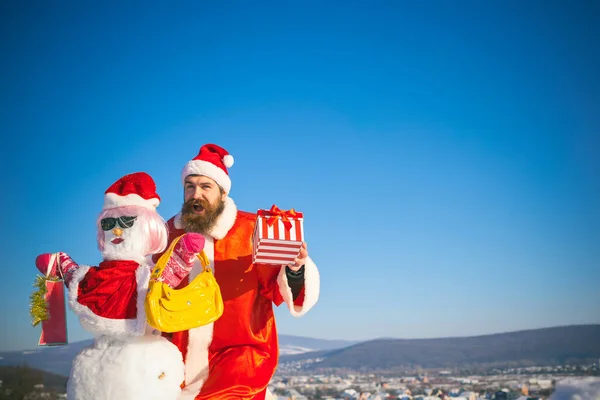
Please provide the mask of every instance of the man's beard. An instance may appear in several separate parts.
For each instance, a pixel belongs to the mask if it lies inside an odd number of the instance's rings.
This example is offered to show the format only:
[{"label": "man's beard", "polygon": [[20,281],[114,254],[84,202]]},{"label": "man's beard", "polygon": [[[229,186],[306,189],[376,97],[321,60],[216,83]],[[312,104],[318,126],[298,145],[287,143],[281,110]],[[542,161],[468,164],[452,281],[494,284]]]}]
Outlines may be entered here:
[{"label": "man's beard", "polygon": [[[204,234],[208,234],[225,208],[225,202],[220,198],[215,205],[211,204],[206,200],[202,199],[191,199],[183,204],[181,212],[181,222],[183,227],[186,232],[194,232]],[[204,211],[201,215],[194,212],[194,206],[198,205],[202,207]]]}]

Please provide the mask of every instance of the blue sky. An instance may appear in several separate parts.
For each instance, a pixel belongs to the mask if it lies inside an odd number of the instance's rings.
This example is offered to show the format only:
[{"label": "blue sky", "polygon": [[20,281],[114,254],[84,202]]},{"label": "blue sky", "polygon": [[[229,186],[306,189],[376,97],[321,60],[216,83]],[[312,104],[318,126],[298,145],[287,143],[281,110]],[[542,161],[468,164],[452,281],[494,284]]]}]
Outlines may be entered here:
[{"label": "blue sky", "polygon": [[[179,171],[204,143],[219,143],[234,155],[231,195],[241,209],[251,211],[276,205],[305,212],[306,241],[322,275],[320,303],[307,315],[299,319],[289,316],[285,308],[276,309],[279,332],[313,337],[362,340],[379,337],[415,338],[472,335],[569,324],[600,323],[600,51],[600,8],[591,1],[427,1],[315,2],[179,2],[174,6],[135,2],[59,2],[3,2],[0,6],[1,62],[0,120],[4,227],[2,232],[4,276],[0,283],[0,350],[36,348],[40,328],[30,327],[28,309],[37,253],[66,250],[79,263],[96,265],[101,259],[95,243],[95,222],[106,188],[123,174],[144,170],[154,177],[162,200],[158,210],[166,220],[180,209],[182,198]],[[69,311],[69,335],[71,342],[90,338]]]}]

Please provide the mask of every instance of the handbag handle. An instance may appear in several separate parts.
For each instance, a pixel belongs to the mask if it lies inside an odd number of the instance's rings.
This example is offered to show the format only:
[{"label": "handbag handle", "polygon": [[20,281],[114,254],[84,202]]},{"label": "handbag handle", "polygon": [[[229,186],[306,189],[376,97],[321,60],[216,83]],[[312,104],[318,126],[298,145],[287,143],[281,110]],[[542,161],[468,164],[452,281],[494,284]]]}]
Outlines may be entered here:
[{"label": "handbag handle", "polygon": [[[174,248],[183,235],[181,235],[174,239],[169,247],[162,255],[157,262],[154,269],[152,274],[151,279],[158,280],[162,274],[166,266],[168,260],[171,256],[173,252]],[[196,254],[196,256],[200,261],[204,271],[210,271],[209,267],[210,263],[206,254],[203,249],[201,252]]]}]

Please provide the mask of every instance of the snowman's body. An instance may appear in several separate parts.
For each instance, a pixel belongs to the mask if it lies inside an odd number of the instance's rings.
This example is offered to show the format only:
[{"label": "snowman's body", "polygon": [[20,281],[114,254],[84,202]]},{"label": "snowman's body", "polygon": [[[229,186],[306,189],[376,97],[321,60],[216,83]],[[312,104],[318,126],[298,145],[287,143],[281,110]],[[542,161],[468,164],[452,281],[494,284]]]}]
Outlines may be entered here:
[{"label": "snowman's body", "polygon": [[85,348],[75,357],[67,388],[67,395],[69,399],[85,400],[112,400],[117,399],[140,400],[155,400],[176,399],[180,392],[180,385],[184,378],[184,370],[181,354],[177,348],[165,338],[160,336],[148,335],[129,340],[123,340],[106,336],[98,337],[91,346]]},{"label": "snowman's body", "polygon": [[[147,289],[150,272],[150,265],[142,264],[135,270],[136,296],[131,296],[131,290],[117,290],[110,296],[114,298],[106,303],[125,305],[129,302],[135,302],[136,312],[135,318],[111,318],[103,313],[102,307],[85,302],[79,302],[80,296],[84,299],[94,295],[94,289],[86,293],[81,292],[79,286],[87,284],[86,279],[94,272],[100,272],[97,267],[80,266],[73,274],[69,286],[69,303],[84,328],[96,336],[92,345],[82,350],[74,359],[67,387],[68,398],[78,400],[105,400],[121,398],[131,400],[163,400],[176,399],[180,392],[180,385],[184,378],[184,367],[181,354],[177,347],[146,324],[143,300]],[[125,273],[119,281],[130,281]],[[93,275],[97,282],[99,273]],[[116,312],[112,311],[110,316],[115,317]],[[118,261],[110,263],[119,265]],[[127,306],[120,309],[126,310]]]}]

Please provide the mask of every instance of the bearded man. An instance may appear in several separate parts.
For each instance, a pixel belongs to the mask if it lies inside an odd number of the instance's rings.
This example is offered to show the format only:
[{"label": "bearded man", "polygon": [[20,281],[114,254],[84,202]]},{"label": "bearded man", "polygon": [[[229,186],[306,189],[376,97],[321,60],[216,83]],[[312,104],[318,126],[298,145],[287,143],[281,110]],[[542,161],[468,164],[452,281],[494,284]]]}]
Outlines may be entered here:
[{"label": "bearded man", "polygon": [[[181,352],[185,362],[185,379],[180,399],[264,399],[269,396],[267,386],[275,372],[278,360],[278,343],[273,308],[285,302],[292,315],[300,317],[313,307],[318,300],[320,284],[319,270],[309,256],[305,242],[294,264],[278,266],[252,263],[252,238],[257,214],[240,211],[229,196],[231,185],[228,170],[233,164],[233,157],[224,149],[214,144],[208,144],[201,147],[198,155],[184,166],[181,177],[184,188],[184,202],[181,212],[168,221],[169,241],[187,232],[202,233],[206,239],[204,250],[210,261],[210,266],[220,287],[224,305],[223,315],[213,323],[186,331],[173,333],[171,339]],[[183,287],[203,270],[197,260],[189,275],[178,287]]]}]

